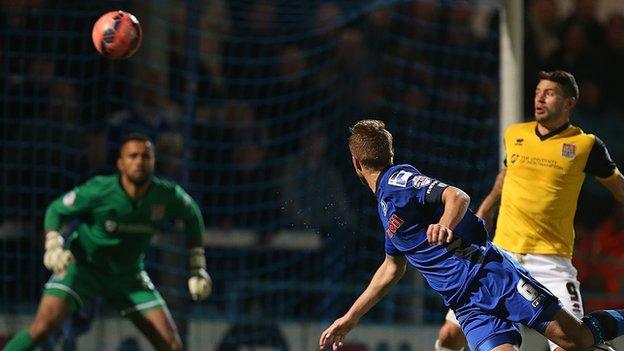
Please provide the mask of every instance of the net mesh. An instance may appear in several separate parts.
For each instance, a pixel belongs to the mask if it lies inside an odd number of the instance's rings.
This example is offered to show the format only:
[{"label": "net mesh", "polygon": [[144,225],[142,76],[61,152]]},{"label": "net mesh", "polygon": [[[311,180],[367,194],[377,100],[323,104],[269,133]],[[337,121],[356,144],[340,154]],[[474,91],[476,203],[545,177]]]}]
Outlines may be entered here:
[{"label": "net mesh", "polygon": [[[383,257],[381,227],[376,216],[374,200],[353,174],[346,142],[349,125],[362,118],[382,118],[394,134],[396,161],[411,163],[425,173],[465,189],[476,203],[485,195],[497,170],[498,128],[498,33],[495,25],[479,36],[471,25],[476,11],[471,1],[245,1],[163,2],[108,1],[99,6],[76,1],[50,2],[0,7],[0,87],[1,91],[0,206],[0,313],[8,315],[32,314],[49,273],[42,266],[42,218],[49,201],[95,174],[114,172],[118,142],[124,134],[137,130],[152,137],[157,147],[157,175],[177,181],[199,202],[207,225],[206,240],[208,267],[215,283],[213,296],[205,303],[191,305],[186,287],[186,261],[183,235],[175,223],[163,230],[148,253],[148,271],[170,305],[177,323],[188,342],[227,351],[239,344],[286,344],[293,350],[308,348],[311,340],[292,342],[292,333],[275,333],[274,325],[317,323],[339,316],[357,295]],[[366,318],[377,323],[440,323],[444,311],[438,298],[428,290],[417,274],[411,274]],[[143,45],[136,56],[126,61],[109,61],[97,55],[90,41],[91,26],[100,14],[120,7],[135,14],[143,24]],[[200,320],[227,323],[213,341]],[[97,316],[115,315],[105,307],[97,307]]]}]

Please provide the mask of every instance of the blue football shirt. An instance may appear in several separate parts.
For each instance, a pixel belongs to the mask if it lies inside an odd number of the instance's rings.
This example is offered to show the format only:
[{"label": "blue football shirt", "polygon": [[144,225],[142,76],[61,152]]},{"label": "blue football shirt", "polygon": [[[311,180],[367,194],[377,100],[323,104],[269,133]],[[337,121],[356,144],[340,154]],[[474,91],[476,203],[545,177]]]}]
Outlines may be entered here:
[{"label": "blue football shirt", "polygon": [[449,185],[420,173],[413,165],[399,164],[388,168],[378,178],[376,192],[378,203],[378,211],[385,233],[385,252],[390,255],[404,255],[410,263],[422,273],[431,287],[442,295],[447,306],[454,306],[461,298],[472,280],[480,270],[484,258],[492,245],[487,242],[487,233],[482,220],[468,210],[458,225],[452,230],[458,239],[447,245],[430,245],[427,241],[426,232],[429,225],[438,223],[444,209],[440,196]]}]

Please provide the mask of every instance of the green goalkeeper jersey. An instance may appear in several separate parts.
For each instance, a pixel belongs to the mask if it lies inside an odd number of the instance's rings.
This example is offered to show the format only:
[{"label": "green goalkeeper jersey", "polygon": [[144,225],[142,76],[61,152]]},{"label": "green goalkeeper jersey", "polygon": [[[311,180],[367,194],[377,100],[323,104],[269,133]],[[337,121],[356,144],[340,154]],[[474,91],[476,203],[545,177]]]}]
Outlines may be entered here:
[{"label": "green goalkeeper jersey", "polygon": [[66,219],[73,218],[80,220],[79,228],[70,236],[69,246],[78,263],[87,264],[103,272],[115,274],[136,272],[143,269],[145,252],[153,235],[161,228],[164,221],[173,219],[183,221],[186,235],[198,237],[200,242],[204,231],[204,224],[198,205],[180,186],[172,182],[153,177],[149,190],[143,196],[131,198],[121,186],[119,175],[96,176],[53,201],[46,211],[44,226],[47,232],[51,230],[60,230]]}]

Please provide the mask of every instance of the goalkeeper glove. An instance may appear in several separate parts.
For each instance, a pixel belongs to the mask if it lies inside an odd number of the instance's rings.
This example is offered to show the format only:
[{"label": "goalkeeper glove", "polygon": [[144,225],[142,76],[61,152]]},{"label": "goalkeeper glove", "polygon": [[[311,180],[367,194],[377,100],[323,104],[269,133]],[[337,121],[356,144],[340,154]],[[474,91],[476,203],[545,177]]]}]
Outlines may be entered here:
[{"label": "goalkeeper glove", "polygon": [[51,231],[46,234],[45,246],[44,261],[45,267],[51,271],[57,273],[64,270],[70,263],[74,262],[74,258],[71,252],[64,248],[64,238],[56,231]]},{"label": "goalkeeper glove", "polygon": [[206,270],[206,260],[204,254],[204,249],[200,247],[194,247],[189,250],[189,257],[190,277],[188,281],[188,288],[193,300],[196,301],[205,299],[210,295],[212,287],[212,281],[210,276]]}]

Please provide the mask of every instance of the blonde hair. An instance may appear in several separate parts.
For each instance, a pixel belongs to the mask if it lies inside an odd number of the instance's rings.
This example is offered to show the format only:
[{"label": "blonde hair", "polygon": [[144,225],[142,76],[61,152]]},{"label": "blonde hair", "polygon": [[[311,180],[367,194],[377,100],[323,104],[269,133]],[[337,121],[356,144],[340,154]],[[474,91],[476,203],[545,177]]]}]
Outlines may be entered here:
[{"label": "blonde hair", "polygon": [[349,148],[352,156],[359,160],[364,167],[374,170],[380,170],[392,164],[394,155],[392,143],[393,139],[392,135],[389,131],[385,129],[385,123],[379,120],[367,119],[358,122],[349,129],[351,133],[349,140]]}]

